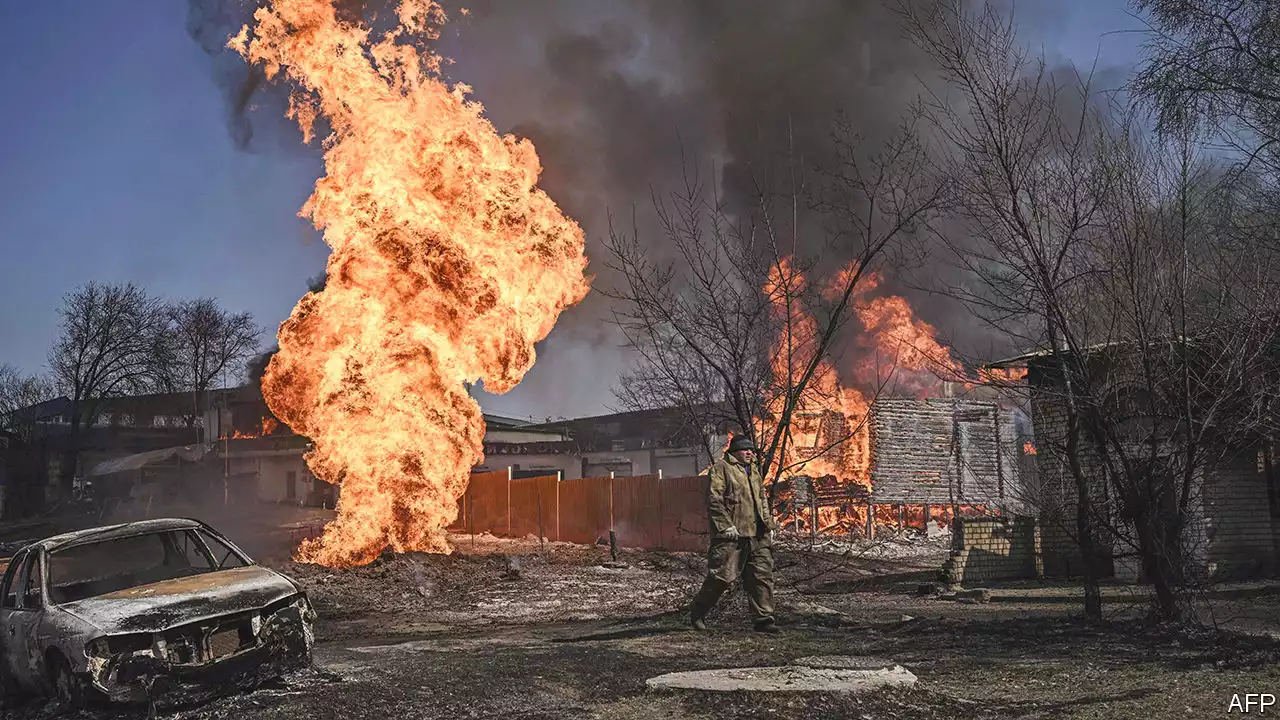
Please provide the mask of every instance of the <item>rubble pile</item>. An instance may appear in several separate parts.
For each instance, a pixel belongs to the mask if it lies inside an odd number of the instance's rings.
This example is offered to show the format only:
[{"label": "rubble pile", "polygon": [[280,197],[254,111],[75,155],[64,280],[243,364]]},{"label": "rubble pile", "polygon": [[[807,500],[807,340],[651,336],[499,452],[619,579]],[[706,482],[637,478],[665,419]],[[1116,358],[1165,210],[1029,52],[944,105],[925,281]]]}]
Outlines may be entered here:
[{"label": "rubble pile", "polygon": [[854,535],[817,537],[813,539],[803,535],[782,535],[776,542],[780,549],[794,551],[808,551],[831,554],[847,554],[870,560],[919,560],[932,563],[934,558],[944,558],[951,548],[951,535],[949,531],[928,535],[919,530],[909,529],[900,534],[869,539],[863,536]]}]

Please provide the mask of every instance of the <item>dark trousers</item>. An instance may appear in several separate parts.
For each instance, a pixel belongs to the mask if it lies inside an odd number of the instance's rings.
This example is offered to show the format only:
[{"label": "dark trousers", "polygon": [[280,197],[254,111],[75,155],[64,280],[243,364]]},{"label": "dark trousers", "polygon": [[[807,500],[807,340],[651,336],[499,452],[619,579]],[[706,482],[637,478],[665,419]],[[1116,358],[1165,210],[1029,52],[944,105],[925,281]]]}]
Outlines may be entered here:
[{"label": "dark trousers", "polygon": [[771,539],[767,535],[762,537],[730,539],[717,538],[712,540],[708,552],[708,572],[700,590],[694,598],[691,613],[693,619],[702,619],[713,608],[725,591],[741,572],[744,589],[748,598],[753,624],[765,623],[774,621],[773,584],[774,559]]}]

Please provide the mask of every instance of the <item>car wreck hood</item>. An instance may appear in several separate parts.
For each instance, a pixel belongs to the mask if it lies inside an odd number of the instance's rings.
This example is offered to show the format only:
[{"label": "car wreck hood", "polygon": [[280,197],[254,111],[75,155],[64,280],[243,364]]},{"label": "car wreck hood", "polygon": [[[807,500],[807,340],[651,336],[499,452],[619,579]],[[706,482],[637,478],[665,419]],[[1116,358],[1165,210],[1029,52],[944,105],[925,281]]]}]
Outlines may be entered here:
[{"label": "car wreck hood", "polygon": [[107,633],[155,632],[206,619],[258,609],[298,592],[292,583],[281,575],[261,566],[249,566],[212,572],[144,585],[61,605],[60,609],[73,615]]}]

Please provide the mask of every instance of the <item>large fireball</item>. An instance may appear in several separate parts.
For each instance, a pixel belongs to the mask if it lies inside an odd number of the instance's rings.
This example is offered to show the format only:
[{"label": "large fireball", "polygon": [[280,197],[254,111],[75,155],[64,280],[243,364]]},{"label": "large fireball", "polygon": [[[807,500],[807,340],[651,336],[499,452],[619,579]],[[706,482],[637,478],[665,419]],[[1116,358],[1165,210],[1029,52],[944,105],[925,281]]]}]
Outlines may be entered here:
[{"label": "large fireball", "polygon": [[273,0],[229,44],[251,62],[262,63],[270,77],[283,73],[299,87],[290,111],[310,140],[315,119],[323,117],[333,132],[323,140],[326,172],[300,213],[313,221],[332,250],[325,290],[304,296],[279,331],[279,349],[263,379],[263,393],[272,412],[315,444],[306,461],[318,478],[342,485],[337,519],[298,551],[299,559],[338,567],[369,562],[388,546],[398,551],[448,551],[442,528],[452,522],[471,467],[482,459],[483,418],[464,384],[482,379],[490,391],[504,392],[517,384],[534,363],[534,343],[548,335],[560,313],[588,293],[583,233],[536,184],[541,167],[530,142],[498,134],[462,85],[448,85],[439,76],[439,58],[409,44],[433,38],[445,15],[431,0],[403,0],[394,29],[376,39],[368,28],[338,20],[332,0]]}]

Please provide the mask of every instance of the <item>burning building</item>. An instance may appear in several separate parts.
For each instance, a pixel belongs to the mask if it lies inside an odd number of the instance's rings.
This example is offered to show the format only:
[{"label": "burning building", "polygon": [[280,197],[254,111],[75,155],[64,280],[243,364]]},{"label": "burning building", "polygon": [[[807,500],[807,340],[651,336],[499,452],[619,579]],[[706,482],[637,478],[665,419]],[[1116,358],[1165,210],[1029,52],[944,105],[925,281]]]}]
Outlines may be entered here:
[{"label": "burning building", "polygon": [[[783,498],[784,524],[811,532],[849,532],[858,527],[872,535],[876,525],[924,524],[928,518],[946,522],[961,510],[990,514],[1010,510],[1018,492],[1023,444],[1031,440],[1016,404],[1021,370],[998,373],[989,370],[973,379],[930,324],[918,317],[907,298],[881,292],[881,275],[872,272],[850,287],[857,266],[851,265],[838,275],[833,287],[849,287],[851,314],[862,328],[847,342],[850,351],[837,367],[836,353],[825,352],[824,329],[810,311],[776,288],[803,289],[809,280],[787,262],[778,262],[764,290],[782,323],[772,351],[773,386],[779,390],[757,420],[757,438],[772,438],[779,449],[774,466],[784,468],[782,486],[774,491]],[[791,403],[790,424],[781,425]]]},{"label": "burning building", "polygon": [[[824,533],[874,532],[877,526],[899,529],[906,525],[922,527],[927,518],[946,524],[957,514],[996,515],[1020,511],[1023,471],[1027,463],[1023,449],[1029,430],[1019,409],[996,400],[939,398],[882,398],[873,402],[862,425],[863,437],[851,441],[865,443],[867,462],[864,471],[857,466],[842,468],[822,463],[825,474],[799,474],[779,483],[780,511],[786,525],[801,532]],[[820,451],[821,432],[810,435],[813,445],[797,448],[798,455]]]},{"label": "burning building", "polygon": [[1025,442],[1017,411],[994,401],[933,398],[929,399],[882,399],[873,404],[871,423],[871,502],[877,504],[914,505],[959,505],[1009,509],[1019,495],[1021,445]]}]

